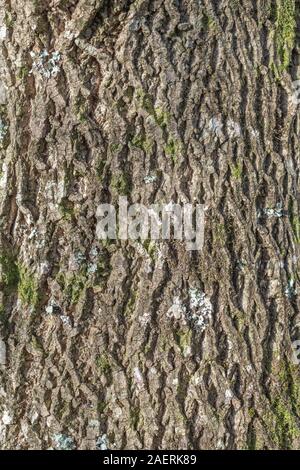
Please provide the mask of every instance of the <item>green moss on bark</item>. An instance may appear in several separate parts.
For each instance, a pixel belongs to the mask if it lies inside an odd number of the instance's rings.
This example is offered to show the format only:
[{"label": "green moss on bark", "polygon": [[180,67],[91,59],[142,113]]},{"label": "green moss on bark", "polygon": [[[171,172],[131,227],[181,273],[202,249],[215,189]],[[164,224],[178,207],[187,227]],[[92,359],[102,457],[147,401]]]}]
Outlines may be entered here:
[{"label": "green moss on bark", "polygon": [[285,69],[290,65],[291,53],[294,46],[296,26],[296,15],[295,0],[280,0],[276,2],[275,21],[275,43],[277,55],[277,60],[275,64],[271,64],[276,76],[279,77]]}]

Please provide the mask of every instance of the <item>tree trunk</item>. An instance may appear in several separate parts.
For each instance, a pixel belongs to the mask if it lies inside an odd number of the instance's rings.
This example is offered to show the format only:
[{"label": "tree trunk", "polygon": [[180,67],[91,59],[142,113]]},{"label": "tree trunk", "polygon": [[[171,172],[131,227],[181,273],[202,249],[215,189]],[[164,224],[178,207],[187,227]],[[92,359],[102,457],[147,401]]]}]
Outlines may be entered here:
[{"label": "tree trunk", "polygon": [[[4,449],[76,448],[81,449],[269,449],[297,448],[300,444],[300,380],[294,341],[300,340],[298,291],[300,226],[299,211],[299,113],[292,82],[298,77],[299,4],[292,0],[135,0],[1,0],[1,40],[0,127],[1,165],[0,198],[1,221],[0,446]],[[206,207],[204,245],[202,251],[188,251],[183,240],[99,240],[96,233],[98,204],[118,204],[119,195],[127,195],[129,203],[202,203]]]}]

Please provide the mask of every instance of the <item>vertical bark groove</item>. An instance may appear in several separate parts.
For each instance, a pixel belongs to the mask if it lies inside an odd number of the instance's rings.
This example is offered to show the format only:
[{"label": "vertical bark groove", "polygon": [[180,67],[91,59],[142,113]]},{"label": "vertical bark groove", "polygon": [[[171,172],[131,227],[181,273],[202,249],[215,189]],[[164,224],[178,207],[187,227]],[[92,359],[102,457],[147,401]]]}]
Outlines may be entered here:
[{"label": "vertical bark groove", "polygon": [[[0,138],[1,168],[0,192],[1,340],[6,359],[0,366],[0,448],[41,449],[71,447],[94,450],[99,439],[110,448],[193,449],[296,448],[300,445],[300,368],[292,363],[292,342],[299,337],[299,183],[299,110],[292,100],[292,82],[299,78],[299,3],[294,1],[162,0],[43,0],[1,0],[1,53],[0,116],[5,136]],[[156,202],[203,203],[206,207],[205,243],[202,252],[189,253],[183,242],[99,241],[96,236],[96,209],[101,202],[116,204],[120,194],[148,206]],[[195,327],[194,313],[208,319],[203,330]],[[191,296],[204,294],[194,309]]]}]

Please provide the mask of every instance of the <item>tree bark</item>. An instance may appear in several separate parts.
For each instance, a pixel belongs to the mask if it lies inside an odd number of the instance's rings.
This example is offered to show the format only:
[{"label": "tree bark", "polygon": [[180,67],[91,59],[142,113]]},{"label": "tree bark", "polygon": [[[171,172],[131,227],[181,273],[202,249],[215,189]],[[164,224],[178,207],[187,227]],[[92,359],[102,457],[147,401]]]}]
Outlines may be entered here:
[{"label": "tree bark", "polygon": [[[51,0],[1,0],[1,48],[0,121],[1,169],[0,192],[1,229],[0,444],[2,449],[97,448],[124,449],[296,449],[300,444],[300,376],[293,352],[293,342],[299,340],[299,253],[300,231],[299,206],[299,112],[293,96],[293,81],[298,78],[299,3],[292,0],[203,0]],[[188,252],[184,241],[99,240],[96,234],[97,208],[102,202],[117,205],[119,196],[126,194],[130,203],[200,203],[205,205],[205,237],[202,251]]]}]

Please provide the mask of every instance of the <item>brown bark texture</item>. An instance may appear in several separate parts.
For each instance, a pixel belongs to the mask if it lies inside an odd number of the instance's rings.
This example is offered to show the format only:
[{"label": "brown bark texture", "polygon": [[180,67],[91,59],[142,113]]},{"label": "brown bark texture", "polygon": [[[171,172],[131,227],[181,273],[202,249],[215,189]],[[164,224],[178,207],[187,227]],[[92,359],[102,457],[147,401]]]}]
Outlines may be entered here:
[{"label": "brown bark texture", "polygon": [[[299,3],[291,0],[0,0],[0,448],[5,449],[281,449],[300,447],[300,365],[296,362],[294,345],[300,340],[299,289],[299,106],[295,97],[295,83],[299,78]],[[117,206],[119,195],[127,196],[130,203],[200,203],[205,205],[205,237],[202,251],[188,251],[183,240],[99,240],[96,234],[98,205],[106,202]]]}]

